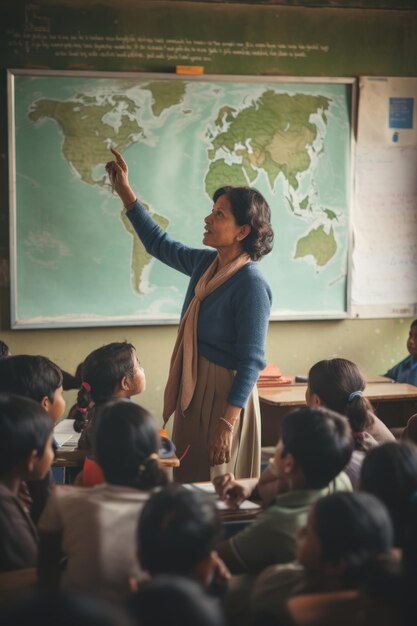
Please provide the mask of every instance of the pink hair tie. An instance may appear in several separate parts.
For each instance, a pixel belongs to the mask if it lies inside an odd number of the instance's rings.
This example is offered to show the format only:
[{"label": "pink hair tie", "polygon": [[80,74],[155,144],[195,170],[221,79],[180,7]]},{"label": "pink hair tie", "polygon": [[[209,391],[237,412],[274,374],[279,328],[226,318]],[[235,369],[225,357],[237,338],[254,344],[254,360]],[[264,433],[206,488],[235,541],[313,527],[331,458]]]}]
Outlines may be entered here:
[{"label": "pink hair tie", "polygon": [[359,431],[361,432],[352,432],[353,437],[357,439],[363,440],[365,437],[365,432],[363,431]]},{"label": "pink hair tie", "polygon": [[82,382],[81,386],[85,389],[86,389],[87,392],[91,392],[91,385],[87,382],[83,381],[85,382]]},{"label": "pink hair tie", "polygon": [[77,411],[82,413],[86,413],[88,410],[87,408],[79,407],[77,404]]}]

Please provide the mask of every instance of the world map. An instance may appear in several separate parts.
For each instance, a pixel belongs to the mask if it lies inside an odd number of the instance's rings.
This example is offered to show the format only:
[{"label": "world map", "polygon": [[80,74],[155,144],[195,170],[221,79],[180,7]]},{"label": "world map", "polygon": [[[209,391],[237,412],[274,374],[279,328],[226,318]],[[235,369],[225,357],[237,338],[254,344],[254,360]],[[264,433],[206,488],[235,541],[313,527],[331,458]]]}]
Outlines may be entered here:
[{"label": "world map", "polygon": [[104,166],[111,157],[110,146],[122,152],[129,166],[130,183],[153,218],[174,238],[192,247],[201,247],[204,217],[211,209],[213,192],[222,185],[255,186],[270,202],[275,239],[274,251],[261,262],[261,268],[270,284],[274,297],[272,317],[310,317],[343,313],[346,309],[346,296],[349,206],[350,109],[348,86],[340,82],[321,83],[266,81],[194,80],[168,76],[139,77],[23,76],[15,76],[15,122],[14,129],[16,178],[15,201],[16,233],[16,316],[19,324],[86,325],[96,323],[177,322],[188,279],[149,257],[109,188]]}]

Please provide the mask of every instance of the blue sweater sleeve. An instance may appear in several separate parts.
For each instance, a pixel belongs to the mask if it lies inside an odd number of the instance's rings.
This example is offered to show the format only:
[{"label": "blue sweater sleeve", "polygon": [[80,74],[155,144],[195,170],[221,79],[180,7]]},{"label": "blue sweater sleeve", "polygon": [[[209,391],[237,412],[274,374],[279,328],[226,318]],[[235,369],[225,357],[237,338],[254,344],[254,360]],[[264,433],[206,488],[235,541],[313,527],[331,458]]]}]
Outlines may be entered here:
[{"label": "blue sweater sleeve", "polygon": [[191,275],[196,264],[201,258],[202,252],[210,256],[210,252],[188,247],[179,242],[172,240],[168,234],[155,222],[148,211],[137,200],[131,209],[125,212],[139,238],[149,254],[171,267],[191,277]]},{"label": "blue sweater sleeve", "polygon": [[237,360],[236,375],[227,399],[229,403],[236,406],[244,406],[258,378],[260,371],[265,368],[265,348],[272,297],[269,286],[259,275],[257,280],[252,281],[246,290],[236,295],[236,316],[235,320],[237,333],[236,339],[236,356]]}]

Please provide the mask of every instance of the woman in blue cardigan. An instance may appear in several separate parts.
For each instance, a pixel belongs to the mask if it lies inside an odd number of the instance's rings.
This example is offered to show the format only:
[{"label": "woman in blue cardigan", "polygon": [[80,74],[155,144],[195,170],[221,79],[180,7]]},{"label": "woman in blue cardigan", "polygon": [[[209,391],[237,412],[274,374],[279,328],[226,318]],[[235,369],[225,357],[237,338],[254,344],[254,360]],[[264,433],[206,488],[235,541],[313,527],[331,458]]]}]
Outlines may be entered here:
[{"label": "woman in blue cardigan", "polygon": [[215,192],[213,210],[205,219],[203,242],[209,249],[193,249],[173,240],[151,217],[148,211],[141,205],[129,184],[127,164],[117,150],[112,150],[115,159],[105,165],[111,184],[123,203],[128,217],[148,253],[170,266],[190,276],[190,280],[181,315],[181,322],[171,361],[169,376],[165,391],[163,416],[165,423],[174,413],[173,438],[179,457],[187,450],[180,467],[175,473],[175,479],[181,482],[205,481],[220,473],[232,472],[237,477],[258,476],[260,467],[260,414],[256,383],[259,373],[265,366],[265,345],[271,302],[271,290],[255,263],[272,249],[273,233],[270,222],[270,209],[262,195],[255,190],[242,187],[224,187]]}]

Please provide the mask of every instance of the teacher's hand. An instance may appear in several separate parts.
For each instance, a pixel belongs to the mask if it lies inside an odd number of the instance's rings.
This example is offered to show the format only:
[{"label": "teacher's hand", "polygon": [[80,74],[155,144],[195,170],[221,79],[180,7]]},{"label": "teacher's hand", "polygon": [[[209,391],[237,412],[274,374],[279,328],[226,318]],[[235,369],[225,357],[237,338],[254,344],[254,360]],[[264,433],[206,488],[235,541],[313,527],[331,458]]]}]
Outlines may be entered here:
[{"label": "teacher's hand", "polygon": [[109,177],[110,184],[114,190],[119,196],[125,206],[132,203],[136,200],[136,196],[130,186],[128,178],[128,167],[125,161],[119,152],[112,148],[111,151],[115,157],[116,160],[107,162],[105,168]]},{"label": "teacher's hand", "polygon": [[210,466],[220,465],[229,462],[231,458],[232,438],[234,436],[220,420],[216,429],[214,437],[209,446],[209,450],[208,450]]}]

